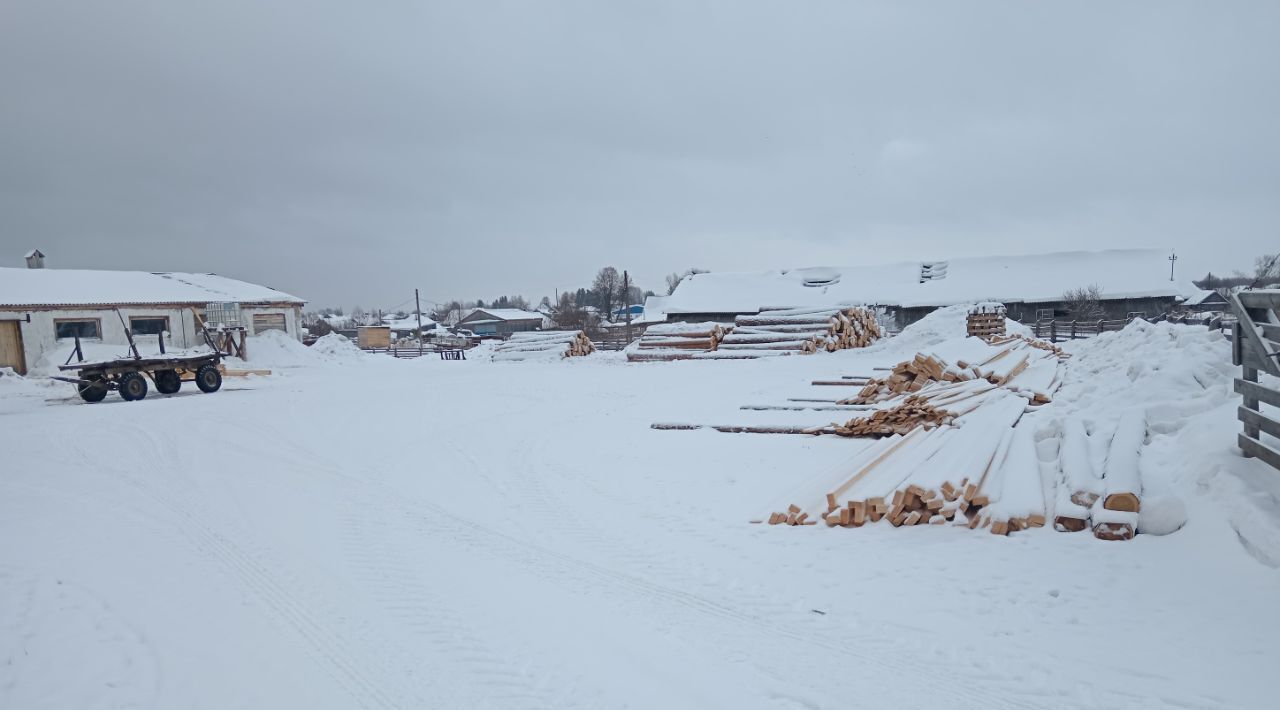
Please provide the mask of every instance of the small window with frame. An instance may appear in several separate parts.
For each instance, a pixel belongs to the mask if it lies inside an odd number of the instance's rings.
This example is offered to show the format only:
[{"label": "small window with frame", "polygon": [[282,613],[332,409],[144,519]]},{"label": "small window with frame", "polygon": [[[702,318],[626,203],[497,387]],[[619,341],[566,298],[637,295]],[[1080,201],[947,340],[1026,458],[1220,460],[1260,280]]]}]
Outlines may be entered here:
[{"label": "small window with frame", "polygon": [[169,331],[168,318],[163,316],[134,316],[129,319],[131,332],[135,335],[156,335]]},{"label": "small window with frame", "polygon": [[55,323],[55,329],[56,339],[69,339],[77,337],[84,339],[101,339],[100,319],[57,319]]},{"label": "small window with frame", "polygon": [[1036,309],[1036,321],[1045,320],[1053,320],[1055,317],[1055,309]]}]

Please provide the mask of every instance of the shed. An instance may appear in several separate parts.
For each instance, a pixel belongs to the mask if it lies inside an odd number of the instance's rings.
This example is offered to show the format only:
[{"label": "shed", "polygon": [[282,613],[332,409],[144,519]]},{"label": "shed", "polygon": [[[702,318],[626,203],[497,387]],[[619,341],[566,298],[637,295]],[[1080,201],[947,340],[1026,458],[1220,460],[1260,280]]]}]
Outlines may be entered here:
[{"label": "shed", "polygon": [[534,331],[542,329],[544,325],[544,316],[536,312],[517,309],[476,309],[458,322],[457,327],[469,330],[479,336],[508,336],[513,333]]}]

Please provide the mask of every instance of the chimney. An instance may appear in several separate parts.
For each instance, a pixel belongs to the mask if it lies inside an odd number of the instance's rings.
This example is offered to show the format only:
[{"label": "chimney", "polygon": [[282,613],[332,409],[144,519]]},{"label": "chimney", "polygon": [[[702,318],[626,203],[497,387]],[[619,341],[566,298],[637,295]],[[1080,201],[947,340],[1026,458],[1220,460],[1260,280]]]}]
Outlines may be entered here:
[{"label": "chimney", "polygon": [[37,249],[34,249],[27,253],[25,257],[28,269],[44,269],[44,254]]}]

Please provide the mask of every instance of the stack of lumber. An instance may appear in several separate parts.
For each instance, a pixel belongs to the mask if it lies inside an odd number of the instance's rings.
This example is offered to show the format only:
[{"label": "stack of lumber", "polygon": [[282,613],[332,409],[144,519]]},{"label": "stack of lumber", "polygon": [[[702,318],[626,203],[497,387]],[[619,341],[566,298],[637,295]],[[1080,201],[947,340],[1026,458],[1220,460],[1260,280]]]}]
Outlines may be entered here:
[{"label": "stack of lumber", "polygon": [[968,312],[966,324],[968,335],[974,337],[990,338],[996,336],[1003,336],[1006,332],[1006,309],[1004,304],[996,302],[985,302],[974,305]]},{"label": "stack of lumber", "polygon": [[582,331],[541,331],[535,332],[514,333],[510,339],[494,348],[493,361],[519,361],[523,360],[573,357],[589,355],[596,350],[588,336]]},{"label": "stack of lumber", "polygon": [[1055,344],[1042,340],[1025,336],[1020,334],[1008,334],[1006,335],[993,337],[988,339],[988,342],[993,345],[1005,345],[1016,341],[1020,341],[1031,347],[1051,352],[1061,359],[1069,358],[1070,354],[1066,353],[1063,349]]},{"label": "stack of lumber", "polygon": [[732,327],[716,322],[705,322],[701,323],[667,323],[649,327],[637,343],[637,347],[627,355],[629,361],[638,362],[684,360],[692,358],[695,353],[714,351]]},{"label": "stack of lumber", "polygon": [[839,402],[843,404],[865,404],[885,401],[906,394],[919,392],[936,383],[957,383],[979,379],[1008,388],[1038,404],[1048,403],[1052,394],[1061,384],[1058,362],[1051,351],[1036,345],[1039,341],[1012,338],[993,347],[985,347],[977,340],[979,349],[969,354],[974,360],[957,359],[953,365],[934,353],[919,353],[911,360],[897,363],[886,377],[869,379],[856,396]]},{"label": "stack of lumber", "polygon": [[742,357],[764,357],[780,354],[807,354],[821,351],[832,352],[839,350],[865,347],[882,337],[883,333],[871,309],[860,307],[833,307],[762,310],[759,314],[738,317],[732,332],[724,336],[716,349],[717,353],[733,354]]}]

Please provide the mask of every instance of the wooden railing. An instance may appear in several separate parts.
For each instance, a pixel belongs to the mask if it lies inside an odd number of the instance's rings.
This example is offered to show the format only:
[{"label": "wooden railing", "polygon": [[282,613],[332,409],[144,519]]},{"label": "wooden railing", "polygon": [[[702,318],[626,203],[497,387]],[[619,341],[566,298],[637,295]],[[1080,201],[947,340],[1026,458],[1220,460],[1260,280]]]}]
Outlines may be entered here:
[{"label": "wooden railing", "polygon": [[[1074,320],[1043,319],[1023,324],[1032,328],[1036,337],[1054,342],[1092,337],[1108,331],[1119,331],[1138,317],[1134,316],[1126,319]],[[1163,314],[1148,320],[1152,322],[1165,321],[1180,324],[1205,326],[1212,330],[1228,332],[1234,323],[1234,319],[1219,317],[1208,320],[1199,319],[1192,315],[1173,315]]]},{"label": "wooden railing", "polygon": [[1242,366],[1242,377],[1235,379],[1235,391],[1244,397],[1237,416],[1243,423],[1243,431],[1238,437],[1238,445],[1246,457],[1256,457],[1280,471],[1280,450],[1263,441],[1262,434],[1280,438],[1280,417],[1263,409],[1263,405],[1280,408],[1280,387],[1260,383],[1260,372],[1280,378],[1280,290],[1251,290],[1232,295],[1229,301],[1238,319],[1234,329],[1233,348],[1233,364]]}]

